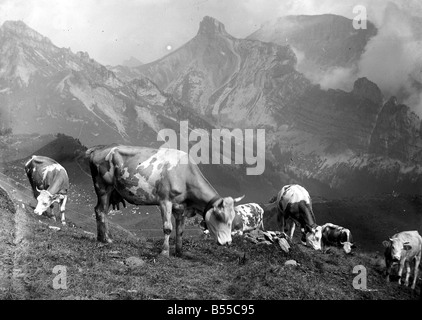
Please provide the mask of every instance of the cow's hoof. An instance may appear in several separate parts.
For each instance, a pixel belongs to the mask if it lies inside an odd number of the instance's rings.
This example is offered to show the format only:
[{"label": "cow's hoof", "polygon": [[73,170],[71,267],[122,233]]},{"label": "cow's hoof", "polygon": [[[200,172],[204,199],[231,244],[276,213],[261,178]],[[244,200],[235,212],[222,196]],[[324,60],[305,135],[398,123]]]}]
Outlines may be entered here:
[{"label": "cow's hoof", "polygon": [[407,280],[404,284],[406,287],[409,286],[409,282]]},{"label": "cow's hoof", "polygon": [[403,284],[402,283],[401,279],[399,279],[398,282],[399,285]]},{"label": "cow's hoof", "polygon": [[114,241],[112,239],[107,237],[105,238],[99,238],[101,237],[97,238],[98,241],[105,244],[110,244]]},{"label": "cow's hoof", "polygon": [[169,250],[162,250],[160,254],[162,256],[169,258]]},{"label": "cow's hoof", "polygon": [[62,225],[65,226],[66,224],[66,222],[64,221],[62,221]]}]

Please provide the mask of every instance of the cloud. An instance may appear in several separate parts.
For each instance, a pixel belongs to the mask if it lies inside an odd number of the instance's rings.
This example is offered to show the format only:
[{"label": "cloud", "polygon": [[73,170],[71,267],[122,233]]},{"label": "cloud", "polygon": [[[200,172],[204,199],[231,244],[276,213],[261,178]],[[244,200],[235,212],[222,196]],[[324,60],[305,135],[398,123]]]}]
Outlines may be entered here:
[{"label": "cloud", "polygon": [[377,84],[381,89],[386,99],[392,95],[398,96],[401,102],[406,102],[420,116],[422,116],[421,99],[421,92],[416,81],[422,82],[422,78],[421,74],[422,68],[422,19],[408,11],[414,9],[417,13],[419,6],[414,7],[410,6],[401,7],[393,3],[388,3],[377,22],[379,30],[377,36],[370,40],[362,57],[359,63],[359,70],[358,75],[366,77]]}]

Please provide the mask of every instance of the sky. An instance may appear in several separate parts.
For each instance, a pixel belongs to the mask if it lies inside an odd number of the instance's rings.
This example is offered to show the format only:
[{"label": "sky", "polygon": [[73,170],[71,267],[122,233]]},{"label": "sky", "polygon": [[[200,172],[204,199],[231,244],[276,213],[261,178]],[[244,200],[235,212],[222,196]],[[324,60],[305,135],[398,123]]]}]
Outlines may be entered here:
[{"label": "sky", "polygon": [[330,13],[342,15],[352,19],[357,15],[352,9],[357,5],[362,5],[366,8],[368,19],[374,23],[379,30],[378,35],[369,42],[360,62],[358,74],[351,75],[349,70],[336,69],[318,76],[325,86],[337,86],[341,89],[350,89],[354,76],[365,76],[378,84],[385,93],[394,94],[402,90],[409,92],[408,102],[422,115],[422,96],[419,91],[414,89],[409,78],[418,77],[422,80],[422,25],[417,28],[414,24],[413,17],[422,19],[422,0],[220,0],[0,0],[0,24],[7,20],[22,20],[29,26],[50,39],[59,47],[69,47],[73,52],[86,51],[94,59],[104,65],[117,65],[133,56],[145,64],[160,58],[181,46],[194,37],[204,16],[211,16],[224,24],[228,33],[238,38],[245,38],[265,23],[282,16],[293,14],[317,14]]},{"label": "sky", "polygon": [[[196,35],[200,22],[204,16],[211,16],[225,24],[227,32],[240,39],[247,36],[259,28],[261,24],[281,16],[291,14],[308,14],[335,13],[354,18],[353,7],[358,4],[367,4],[369,19],[380,20],[387,1],[383,0],[356,1],[348,0],[153,0],[0,0],[0,23],[9,20],[22,20],[32,28],[49,38],[59,47],[70,47],[73,52],[82,51],[88,52],[92,58],[105,65],[116,65],[133,56],[144,63],[154,61],[187,42]],[[403,0],[395,2],[407,10],[422,13],[421,1]]]}]

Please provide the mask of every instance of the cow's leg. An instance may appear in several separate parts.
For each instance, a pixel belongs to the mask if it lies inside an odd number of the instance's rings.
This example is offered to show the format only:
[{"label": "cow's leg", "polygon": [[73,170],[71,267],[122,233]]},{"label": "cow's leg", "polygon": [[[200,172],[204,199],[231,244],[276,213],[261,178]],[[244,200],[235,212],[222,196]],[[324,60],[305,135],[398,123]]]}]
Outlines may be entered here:
[{"label": "cow's leg", "polygon": [[47,209],[46,214],[48,218],[49,216],[49,218],[54,220],[56,223],[56,217],[54,213],[54,203],[50,205],[49,209]]},{"label": "cow's leg", "polygon": [[295,233],[296,224],[293,220],[291,223],[290,232],[290,238],[293,239],[294,231]]},{"label": "cow's leg", "polygon": [[389,282],[390,282],[390,276],[392,263],[389,259],[385,258],[386,268],[386,281]]},{"label": "cow's leg", "polygon": [[184,231],[185,223],[185,216],[182,214],[176,214],[176,255],[180,256],[182,253],[182,239]]},{"label": "cow's leg", "polygon": [[417,280],[418,278],[419,267],[421,258],[421,254],[420,254],[415,257],[414,276],[414,277],[411,288],[414,289],[415,289]]},{"label": "cow's leg", "polygon": [[405,263],[406,269],[405,286],[408,286],[409,284],[409,279],[411,270],[410,263],[410,259],[407,259]]},{"label": "cow's leg", "polygon": [[402,258],[404,259],[401,259],[398,273],[399,280],[398,281],[399,284],[402,284],[401,278],[402,276],[402,274],[406,260],[407,259]]},{"label": "cow's leg", "polygon": [[160,207],[163,224],[164,240],[161,254],[165,256],[169,257],[169,241],[170,235],[172,231],[171,215],[172,213],[172,203],[169,201],[164,201],[160,203]]},{"label": "cow's leg", "polygon": [[103,191],[97,193],[98,201],[95,210],[97,226],[97,240],[104,243],[112,243],[111,236],[108,229],[108,226],[105,215],[108,213],[109,205],[110,195],[113,189],[112,187],[108,187]]},{"label": "cow's leg", "polygon": [[67,200],[67,196],[66,194],[62,200],[61,198],[60,205],[61,221],[62,225],[66,225],[65,216],[65,208]]},{"label": "cow's leg", "polygon": [[285,216],[284,218],[283,214],[279,213],[277,215],[277,221],[279,225],[280,229],[282,233],[285,237],[287,239],[289,238],[285,231]]}]

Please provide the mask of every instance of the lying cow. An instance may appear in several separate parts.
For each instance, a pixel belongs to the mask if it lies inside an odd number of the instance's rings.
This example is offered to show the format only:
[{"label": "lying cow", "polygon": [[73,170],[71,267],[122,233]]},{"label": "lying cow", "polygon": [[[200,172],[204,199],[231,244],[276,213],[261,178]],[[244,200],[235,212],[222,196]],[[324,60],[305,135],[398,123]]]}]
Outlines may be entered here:
[{"label": "lying cow", "polygon": [[325,251],[325,247],[332,245],[337,246],[341,246],[347,255],[351,252],[351,249],[357,247],[353,243],[353,238],[351,233],[349,229],[330,223],[327,223],[322,226],[322,250]]},{"label": "lying cow", "polygon": [[[239,205],[234,207],[235,212],[235,216],[232,223],[232,235],[243,235],[243,233],[251,231],[257,229],[264,230],[263,223],[263,215],[264,211],[261,206],[255,203],[250,203]],[[205,235],[209,233],[207,226],[204,220],[201,220],[200,226],[204,231]]]},{"label": "lying cow", "polygon": [[300,225],[302,232],[302,243],[307,244],[315,250],[321,250],[321,226],[316,225],[316,220],[312,208],[312,201],[306,189],[299,185],[294,184],[284,186],[279,192],[276,197],[273,197],[273,203],[265,206],[264,210],[272,211],[277,209],[277,220],[281,230],[285,232],[286,223],[290,218],[293,223],[290,223],[291,229],[290,234],[293,235],[295,224]]},{"label": "lying cow", "polygon": [[[59,204],[62,224],[65,225],[65,208],[67,200],[67,193],[69,186],[69,180],[66,170],[58,163],[54,160],[47,157],[34,155],[25,165],[25,170],[33,191],[33,195],[37,200],[37,205],[34,211],[35,214],[42,215],[48,208],[53,209],[55,201]],[[54,213],[53,217],[55,221]]]},{"label": "lying cow", "polygon": [[413,282],[411,288],[415,289],[416,284],[418,277],[419,266],[421,258],[422,242],[422,238],[418,232],[419,231],[404,231],[394,235],[387,241],[382,241],[385,248],[385,252],[384,252],[386,267],[386,277],[387,281],[390,281],[391,268],[393,264],[400,263],[398,274],[399,278],[399,284],[401,284],[401,278],[404,267],[406,263],[406,272],[405,285],[408,286],[411,269],[410,263],[414,260],[415,261]]},{"label": "lying cow", "polygon": [[263,221],[263,217],[264,209],[259,205],[255,203],[247,203],[249,204],[244,204],[234,207],[235,213],[235,217],[232,224],[232,235],[236,234],[241,235],[245,232],[249,232],[256,229],[264,230]]},{"label": "lying cow", "polygon": [[110,146],[99,146],[89,149],[86,153],[89,158],[91,172],[95,189],[98,199],[95,209],[97,224],[97,239],[102,242],[112,242],[105,217],[111,205],[126,201],[135,205],[156,205],[160,207],[163,223],[164,241],[162,251],[162,255],[169,256],[169,239],[172,229],[171,215],[175,215],[176,225],[176,254],[181,254],[182,248],[182,236],[184,229],[184,222],[186,217],[193,217],[198,211],[202,212],[203,218],[206,222],[211,234],[220,245],[231,244],[231,227],[235,215],[234,204],[244,198],[221,197],[208,181],[204,177],[198,167],[189,157],[186,153],[178,150],[165,148],[155,149],[140,147],[117,145]]}]

